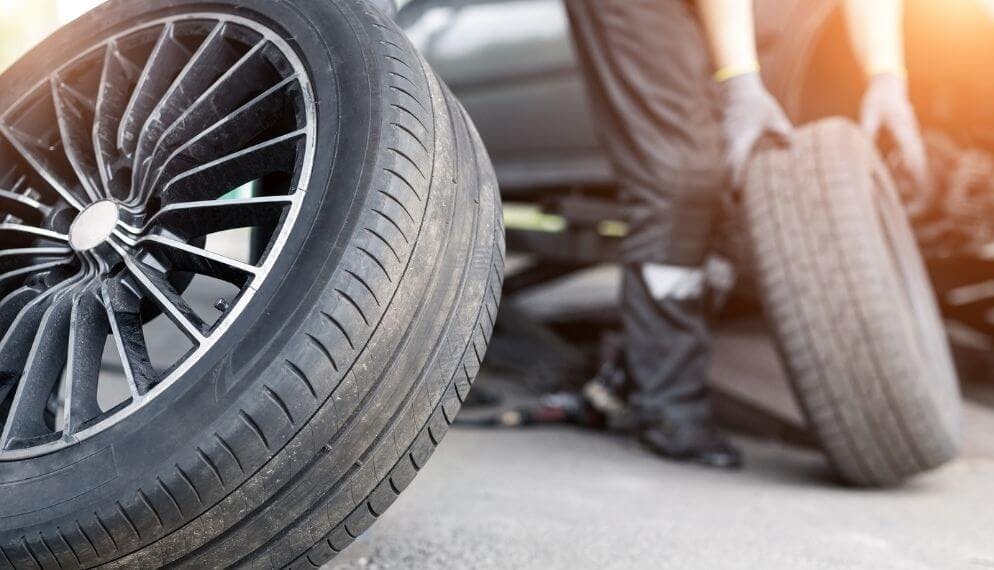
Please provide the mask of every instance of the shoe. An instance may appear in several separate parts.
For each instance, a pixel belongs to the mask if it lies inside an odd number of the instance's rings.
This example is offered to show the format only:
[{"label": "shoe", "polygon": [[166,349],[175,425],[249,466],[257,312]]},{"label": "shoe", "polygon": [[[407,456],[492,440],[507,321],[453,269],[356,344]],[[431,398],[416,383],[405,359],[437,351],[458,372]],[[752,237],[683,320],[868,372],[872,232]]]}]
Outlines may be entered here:
[{"label": "shoe", "polygon": [[697,463],[711,468],[734,470],[742,467],[743,458],[741,453],[718,428],[707,422],[690,422],[681,424],[665,424],[652,426],[642,429],[639,433],[639,441],[652,452],[669,459]]}]

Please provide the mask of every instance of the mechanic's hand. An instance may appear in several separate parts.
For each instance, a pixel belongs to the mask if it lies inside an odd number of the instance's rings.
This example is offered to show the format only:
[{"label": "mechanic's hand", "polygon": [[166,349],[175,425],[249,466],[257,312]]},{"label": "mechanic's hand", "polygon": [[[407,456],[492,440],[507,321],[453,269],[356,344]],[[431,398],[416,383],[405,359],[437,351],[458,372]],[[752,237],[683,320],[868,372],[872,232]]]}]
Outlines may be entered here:
[{"label": "mechanic's hand", "polygon": [[925,189],[929,187],[928,164],[917,118],[908,96],[906,79],[894,73],[884,73],[873,77],[862,102],[861,117],[862,128],[871,138],[876,139],[883,128],[892,136],[906,168],[920,188]]},{"label": "mechanic's hand", "polygon": [[724,106],[724,127],[727,144],[727,155],[733,183],[736,188],[741,187],[750,156],[755,146],[764,136],[771,135],[788,144],[793,127],[777,101],[766,89],[758,72],[754,72],[731,78],[720,83],[720,87]]}]

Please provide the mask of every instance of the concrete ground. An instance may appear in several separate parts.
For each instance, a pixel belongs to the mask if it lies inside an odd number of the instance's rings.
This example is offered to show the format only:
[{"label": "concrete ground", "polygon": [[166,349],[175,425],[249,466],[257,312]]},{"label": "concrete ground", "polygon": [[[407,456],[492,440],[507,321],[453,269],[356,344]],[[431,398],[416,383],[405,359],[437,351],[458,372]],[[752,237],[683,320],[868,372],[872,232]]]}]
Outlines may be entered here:
[{"label": "concrete ground", "polygon": [[[621,436],[562,427],[503,431],[454,428],[424,471],[375,526],[326,568],[333,569],[472,569],[789,568],[947,569],[994,568],[994,442],[994,409],[977,401],[990,402],[990,389],[981,383],[969,392],[983,395],[968,402],[966,416],[967,444],[962,458],[938,471],[918,478],[900,489],[871,491],[840,487],[820,453],[765,440],[738,438],[748,457],[745,471],[727,474],[658,460]],[[771,408],[781,417],[799,417],[766,333],[754,320],[723,327],[716,353],[715,380],[731,392]],[[580,287],[573,296],[582,298],[594,289]]]}]

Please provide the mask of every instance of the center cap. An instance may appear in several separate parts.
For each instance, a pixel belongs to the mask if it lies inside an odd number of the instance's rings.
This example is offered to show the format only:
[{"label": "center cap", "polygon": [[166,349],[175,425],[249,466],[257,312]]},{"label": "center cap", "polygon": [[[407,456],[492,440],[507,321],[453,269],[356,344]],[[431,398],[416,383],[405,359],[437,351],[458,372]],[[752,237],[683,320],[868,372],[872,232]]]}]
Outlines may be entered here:
[{"label": "center cap", "polygon": [[119,209],[113,202],[106,200],[92,204],[83,210],[76,218],[70,228],[69,235],[70,246],[76,251],[81,252],[92,250],[105,242],[111,237],[119,218]]}]

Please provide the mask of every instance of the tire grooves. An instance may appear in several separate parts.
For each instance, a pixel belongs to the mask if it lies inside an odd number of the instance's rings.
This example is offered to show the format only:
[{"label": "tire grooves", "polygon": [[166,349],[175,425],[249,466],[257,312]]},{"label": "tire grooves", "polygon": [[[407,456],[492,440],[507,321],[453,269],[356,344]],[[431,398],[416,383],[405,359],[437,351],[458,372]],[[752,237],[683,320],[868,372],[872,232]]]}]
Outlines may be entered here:
[{"label": "tire grooves", "polygon": [[288,408],[281,398],[267,385],[263,387],[264,392],[271,402],[278,407],[282,414],[286,419],[288,423],[292,426],[296,425]]},{"label": "tire grooves", "polygon": [[67,550],[71,553],[76,564],[81,566],[82,564],[79,556],[75,550],[67,539],[60,527],[57,527],[56,537],[60,540]]},{"label": "tire grooves", "polygon": [[[356,281],[369,293],[378,307],[381,307],[382,305],[377,295],[370,285],[359,275],[350,270],[345,270],[345,273],[352,277]],[[345,333],[344,329],[333,317],[329,317],[342,332]],[[355,348],[355,347],[350,338],[349,340],[350,348]]]},{"label": "tire grooves", "polygon": [[337,373],[339,372],[339,366],[325,345],[315,337],[309,333],[305,333],[305,338],[307,338],[311,345],[313,345],[331,365],[333,370]]},{"label": "tire grooves", "polygon": [[143,490],[139,490],[138,494],[140,499],[150,512],[156,520],[159,527],[164,528],[164,525],[162,519],[157,510],[151,502]]},{"label": "tire grooves", "polygon": [[[291,375],[297,378],[305,387],[310,393],[314,399],[317,399],[317,392],[309,378],[307,376],[296,364],[289,360],[285,360],[285,369],[289,371]],[[230,447],[225,444],[226,449],[232,456],[234,454]]]},{"label": "tire grooves", "polygon": [[197,447],[198,456],[205,465],[214,475],[219,485],[223,489],[227,488],[223,477],[217,466],[211,458],[205,453],[201,447]]},{"label": "tire grooves", "polygon": [[338,330],[339,330],[349,345],[350,349],[354,350],[355,346],[352,340],[350,335],[339,321],[331,315],[327,313],[322,311],[321,314],[328,322]]},{"label": "tire grooves", "polygon": [[[215,439],[218,443],[221,448],[230,456],[235,463],[241,473],[244,473],[244,468],[240,460],[237,456],[234,451],[230,446],[218,433],[214,433],[213,435]],[[290,364],[289,362],[286,364]]]},{"label": "tire grooves", "polygon": [[[387,484],[396,497],[401,491],[393,480],[394,474],[406,460],[416,472],[420,470],[418,463],[414,458],[413,451],[426,434],[434,444],[436,440],[431,428],[433,421],[429,421],[415,438],[408,450],[391,470],[391,475],[375,487],[376,491]],[[497,306],[499,302],[498,296],[494,291],[499,288],[499,284],[502,280],[502,271],[498,270],[493,257],[498,256],[503,267],[503,234],[502,221],[499,215],[495,221],[495,241],[500,244],[492,254],[488,282],[484,289],[484,298],[488,293]],[[484,309],[488,307],[485,301],[477,314],[477,325],[472,329],[473,333],[460,358],[462,365],[456,368],[454,375],[462,371],[468,379],[472,378],[465,364],[469,348],[472,347],[479,364],[479,352],[475,338]],[[332,535],[339,527],[330,531],[323,540],[318,542],[318,546],[327,545],[333,554],[342,551],[333,542]],[[444,396],[437,404],[432,416],[436,416],[440,413],[448,421],[444,407],[446,401]],[[356,535],[346,526],[351,514],[341,524],[352,539]],[[302,556],[312,563],[314,562],[310,551]],[[494,199],[497,204],[495,211],[499,212],[499,195],[495,194]],[[481,331],[484,343],[489,342],[489,335]],[[451,380],[447,391],[453,389],[454,384]],[[370,503],[366,502],[369,512],[373,512]],[[317,559],[323,560],[330,557],[325,556]],[[361,509],[364,505],[359,505],[356,509]]]},{"label": "tire grooves", "polygon": [[371,211],[378,215],[392,225],[398,232],[404,240],[406,245],[410,245],[410,241],[403,229],[399,225],[392,217],[384,213],[380,209],[373,208]]},{"label": "tire grooves", "polygon": [[185,517],[183,510],[176,498],[168,487],[161,479],[162,478],[157,478],[157,485],[162,491],[181,517]]},{"label": "tire grooves", "polygon": [[[776,275],[785,279],[789,283],[787,288],[795,298],[799,298],[801,289],[792,271],[793,265],[789,263],[776,265],[767,261],[767,266],[763,272],[764,275]],[[783,231],[783,213],[778,213],[771,216],[778,231],[773,232],[770,236],[778,253],[776,258],[782,260],[791,258],[785,247]],[[806,341],[804,344],[809,347],[807,352],[817,360],[815,367],[819,369],[827,368],[822,353],[816,349],[816,342],[808,328],[801,326],[798,331]],[[749,195],[758,196],[763,202],[763,212],[774,212],[779,210],[784,200],[777,200],[773,190],[763,190]],[[765,174],[764,180],[772,182],[782,178],[773,175],[773,158],[763,154],[761,165]],[[829,407],[836,420],[836,425],[845,425],[839,413],[841,409],[830,389],[824,395],[835,404]],[[862,463],[862,458],[857,455],[856,459],[860,464],[860,469],[865,473],[869,473],[869,466]],[[777,312],[779,299],[771,299],[771,311]],[[751,228],[758,228],[763,221],[754,219],[750,225]],[[843,437],[850,441],[850,445],[855,446],[848,431],[844,430]],[[797,399],[806,407],[807,402],[806,397]],[[768,285],[765,290],[772,290]],[[813,417],[809,410],[809,417]]]},{"label": "tire grooves", "polygon": [[[418,390],[425,383],[419,382],[413,386],[396,408],[386,425],[366,448],[360,457],[363,464],[367,461],[375,449],[392,430],[415,396]],[[341,477],[334,486],[320,496],[316,498],[311,506],[298,516],[298,520],[303,520],[322,506],[324,497],[333,497],[338,489],[344,488],[352,482],[350,477]],[[426,286],[426,290],[432,290],[438,278],[438,267],[446,257],[445,253],[452,244],[452,239],[447,239],[445,248],[435,257],[436,267],[431,271],[435,278]],[[424,379],[426,370],[430,368],[445,342],[437,344],[433,351],[433,357],[428,359],[423,367],[415,377]],[[249,557],[258,552],[264,551],[275,542],[279,541],[281,537],[273,537],[265,543],[246,555],[242,560]],[[450,328],[451,320],[456,313],[459,303],[453,304],[445,324],[442,328],[443,339],[445,334]],[[469,273],[468,269],[473,261],[472,256],[467,256],[463,271],[464,276]],[[312,462],[296,476],[295,480],[302,478],[307,470],[312,469],[316,462]],[[475,230],[473,240],[468,249],[470,252],[474,251],[479,232]],[[460,286],[455,298],[459,299],[465,286],[465,279],[460,282]],[[404,346],[410,337],[410,329],[404,336],[399,346]],[[424,316],[423,311],[418,311],[417,315],[411,320],[415,323]],[[478,209],[474,209],[475,222],[474,227],[478,225],[479,215]],[[286,484],[279,493],[288,492],[293,484]],[[367,394],[367,399],[375,394],[375,386]],[[342,436],[345,430],[341,430]],[[387,375],[386,371],[383,376]]]},{"label": "tire grooves", "polygon": [[[827,221],[827,231],[832,237],[831,243],[822,245],[822,255],[831,254],[834,260],[833,267],[841,270],[845,276],[844,261],[844,254],[838,249],[841,245],[838,234],[834,231],[834,221]],[[842,419],[838,426],[845,426],[842,430],[851,446],[853,458],[857,458],[871,474],[871,479],[879,479],[882,475],[877,469],[864,461],[862,453],[853,436],[850,432],[846,421]],[[845,346],[837,344],[848,335],[840,335],[838,331],[828,338],[821,341],[835,346],[835,354],[846,354],[851,351]],[[815,169],[815,174],[823,186],[823,190],[818,193],[820,198],[832,187],[827,184],[820,162]],[[833,399],[838,410],[843,410],[839,397],[832,389],[836,384],[824,378],[821,384],[828,387],[828,391],[833,393]],[[804,219],[803,214],[799,213],[806,207],[799,200],[794,200],[790,203],[794,206],[796,219]],[[812,244],[818,243],[817,237],[811,234],[812,224],[802,224],[801,230],[807,235]],[[818,146],[818,137],[813,137],[811,153],[816,159],[821,157],[818,153],[823,151]],[[851,371],[846,370],[845,380],[850,387],[855,388],[858,384],[858,380],[853,378]],[[879,428],[869,430],[869,436],[875,440],[877,447],[883,447],[879,438]],[[836,322],[827,315],[831,313],[831,309],[827,309],[825,321],[831,325]],[[884,459],[888,466],[893,465],[893,458],[888,457]],[[811,346],[811,350],[819,350],[817,342]],[[826,368],[818,368],[817,374],[821,375]],[[823,306],[819,305],[815,308],[826,310]],[[816,251],[813,245],[810,251]],[[884,451],[888,456],[890,451]],[[874,418],[871,422],[876,423]]]},{"label": "tire grooves", "polygon": [[258,438],[268,452],[271,451],[270,445],[268,440],[264,433],[256,421],[243,410],[239,410],[237,414],[239,418]]},{"label": "tire grooves", "polygon": [[[779,307],[778,298],[765,299],[768,311],[780,318],[781,345],[803,351],[794,361],[798,400],[841,474],[854,483],[892,486],[908,476],[944,462],[956,448],[945,422],[950,412],[919,399],[933,395],[921,382],[948,382],[955,386],[952,373],[923,377],[923,369],[900,355],[918,361],[942,338],[922,339],[907,331],[910,321],[887,317],[907,308],[895,304],[890,292],[905,276],[896,265],[895,250],[881,235],[879,209],[899,207],[874,198],[888,182],[864,176],[871,165],[874,175],[887,175],[868,142],[864,142],[855,126],[834,120],[807,137],[807,147],[790,151],[803,165],[814,159],[808,169],[821,191],[789,200],[792,188],[785,188],[771,169],[776,155],[761,156],[756,172],[772,187],[749,198],[750,230],[763,266],[765,290],[793,291],[795,308]],[[800,269],[781,260],[791,259],[786,240],[797,240],[783,228],[798,226],[795,230],[804,234],[809,258]],[[793,311],[817,311],[820,324],[814,326],[825,338],[817,340]],[[836,295],[819,299],[819,288],[859,291],[862,296],[847,305]],[[886,268],[868,269],[881,255],[887,259]],[[836,369],[817,361],[824,358],[841,359]],[[850,174],[834,168],[855,169],[861,178],[852,180]],[[868,222],[870,234],[855,233]],[[913,244],[911,230],[899,233]],[[803,272],[808,265],[815,273],[806,279]],[[784,218],[785,207],[794,210],[793,217]],[[910,244],[903,255],[918,254]],[[778,232],[762,227],[773,223]]]},{"label": "tire grooves", "polygon": [[[877,383],[883,391],[883,396],[887,401],[886,412],[891,414],[899,430],[904,437],[904,442],[911,452],[919,469],[925,468],[926,463],[913,443],[915,439],[912,435],[901,413],[901,406],[896,405],[896,399],[886,373],[882,370],[880,361],[871,354],[870,358],[877,376]],[[852,268],[843,260],[842,266],[849,285],[854,289],[860,286],[852,273]],[[894,471],[901,470],[897,466],[898,462],[890,453],[892,449],[887,445],[881,445],[881,449],[885,455],[889,457]],[[868,346],[872,346],[874,339],[869,337],[867,327],[863,326],[859,331],[863,336],[863,342]],[[861,303],[852,304],[864,323],[869,322]],[[833,224],[831,228],[836,239],[836,243],[842,243],[837,227]],[[832,206],[822,193],[822,203],[826,208],[831,210]],[[820,151],[821,138],[815,138],[816,153]],[[875,423],[874,414],[867,414],[868,419]],[[881,433],[877,430],[872,430],[874,434]],[[824,169],[819,172],[824,176]],[[823,156],[820,152],[817,156]]]}]

